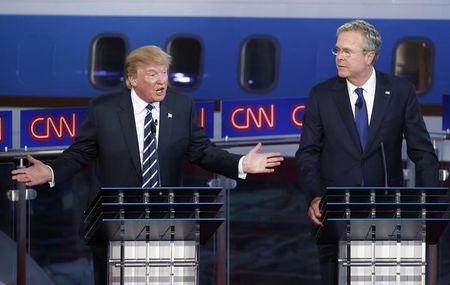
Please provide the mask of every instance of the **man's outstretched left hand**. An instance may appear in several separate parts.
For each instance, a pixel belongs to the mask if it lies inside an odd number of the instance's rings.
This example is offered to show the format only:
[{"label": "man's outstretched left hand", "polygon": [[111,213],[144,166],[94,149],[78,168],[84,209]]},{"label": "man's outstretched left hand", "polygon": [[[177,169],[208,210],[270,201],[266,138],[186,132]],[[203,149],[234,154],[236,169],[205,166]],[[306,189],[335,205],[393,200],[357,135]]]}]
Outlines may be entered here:
[{"label": "man's outstretched left hand", "polygon": [[259,143],[249,151],[245,156],[243,163],[243,169],[245,173],[254,173],[252,174],[261,173],[270,173],[274,172],[274,167],[279,166],[284,159],[280,152],[258,153],[263,144]]}]

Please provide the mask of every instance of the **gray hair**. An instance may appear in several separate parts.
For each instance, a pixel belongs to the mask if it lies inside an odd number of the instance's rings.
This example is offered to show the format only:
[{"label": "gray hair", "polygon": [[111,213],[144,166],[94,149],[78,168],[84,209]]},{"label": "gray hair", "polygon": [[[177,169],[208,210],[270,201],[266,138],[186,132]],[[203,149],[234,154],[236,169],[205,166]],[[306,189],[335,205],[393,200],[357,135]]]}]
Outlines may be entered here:
[{"label": "gray hair", "polygon": [[355,20],[345,23],[338,28],[335,35],[339,36],[340,33],[348,31],[358,31],[362,33],[363,37],[363,47],[362,47],[364,51],[371,51],[375,52],[375,55],[373,63],[375,63],[378,58],[380,51],[382,42],[382,38],[380,34],[373,25],[363,20]]}]

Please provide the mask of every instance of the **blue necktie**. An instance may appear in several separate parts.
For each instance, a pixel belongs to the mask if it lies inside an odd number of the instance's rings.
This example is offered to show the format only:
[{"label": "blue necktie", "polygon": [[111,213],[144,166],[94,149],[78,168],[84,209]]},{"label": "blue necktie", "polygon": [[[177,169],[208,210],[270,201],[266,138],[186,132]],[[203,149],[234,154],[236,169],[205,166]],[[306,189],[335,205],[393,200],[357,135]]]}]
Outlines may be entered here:
[{"label": "blue necktie", "polygon": [[143,162],[142,168],[143,174],[143,180],[142,187],[148,187],[152,188],[158,186],[158,163],[157,159],[156,138],[156,127],[153,121],[151,109],[152,111],[153,107],[150,103],[147,107],[147,114],[145,118],[144,125],[144,139]]},{"label": "blue necktie", "polygon": [[357,88],[356,87],[355,92],[358,96],[358,98],[355,104],[355,119],[356,125],[359,135],[361,145],[361,149],[364,150],[367,141],[368,131],[368,117],[367,106],[364,97],[363,92],[363,88]]}]

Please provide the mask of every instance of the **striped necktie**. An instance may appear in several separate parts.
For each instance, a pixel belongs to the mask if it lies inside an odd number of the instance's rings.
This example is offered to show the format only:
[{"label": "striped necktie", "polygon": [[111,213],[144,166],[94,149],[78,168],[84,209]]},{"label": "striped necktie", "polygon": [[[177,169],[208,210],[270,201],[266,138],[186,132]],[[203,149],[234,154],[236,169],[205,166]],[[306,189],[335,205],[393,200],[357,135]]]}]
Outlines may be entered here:
[{"label": "striped necktie", "polygon": [[159,178],[158,169],[157,153],[156,142],[156,127],[153,121],[151,109],[152,111],[153,107],[152,105],[148,104],[146,108],[147,108],[147,114],[145,118],[144,125],[144,138],[143,161],[142,169],[143,173],[143,178],[142,187],[148,187],[152,188],[158,186],[158,176]]},{"label": "striped necktie", "polygon": [[357,88],[356,87],[355,92],[358,96],[358,98],[355,104],[355,119],[356,125],[359,135],[361,145],[361,149],[364,150],[367,141],[368,131],[368,117],[367,106],[364,97],[363,93],[364,89],[362,88]]}]

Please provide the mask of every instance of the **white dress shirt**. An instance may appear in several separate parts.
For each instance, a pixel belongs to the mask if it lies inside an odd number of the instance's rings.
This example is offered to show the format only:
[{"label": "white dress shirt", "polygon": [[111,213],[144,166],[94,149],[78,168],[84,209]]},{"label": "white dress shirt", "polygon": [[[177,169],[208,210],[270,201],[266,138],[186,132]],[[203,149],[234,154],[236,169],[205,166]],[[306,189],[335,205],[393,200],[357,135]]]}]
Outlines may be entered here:
[{"label": "white dress shirt", "polygon": [[355,91],[355,89],[360,87],[363,88],[364,92],[364,99],[366,103],[368,115],[368,122],[370,127],[370,125],[371,117],[374,103],[376,84],[376,73],[374,68],[372,66],[372,73],[368,80],[361,86],[356,86],[351,83],[347,80],[347,87],[351,104],[351,105],[354,117],[355,115],[355,104],[358,98],[358,96]]},{"label": "white dress shirt", "polygon": [[[143,156],[144,134],[144,126],[145,116],[147,115],[147,111],[146,107],[148,103],[141,99],[136,93],[133,88],[131,91],[131,96],[134,114],[135,119],[135,123],[138,141],[141,164],[142,165]],[[158,123],[160,116],[160,102],[152,103],[153,107],[152,112],[153,120],[156,126],[156,142],[158,145],[159,127]],[[238,174],[239,178],[244,179],[246,178],[246,174],[243,169],[243,160],[246,156],[242,156],[239,161],[238,166]]]},{"label": "white dress shirt", "polygon": [[[141,99],[136,93],[133,88],[131,91],[131,98],[132,102],[135,121],[135,124],[138,142],[141,165],[143,160],[144,132],[144,126],[145,118],[148,112],[147,107],[148,103]],[[159,122],[160,106],[160,102],[155,102],[151,104],[154,108],[152,110],[152,117],[156,127],[156,136],[155,134],[156,141],[157,146],[158,144],[159,127],[158,120]]]},{"label": "white dress shirt", "polygon": [[[134,115],[135,120],[135,124],[138,142],[140,159],[142,168],[143,155],[144,141],[144,127],[145,117],[147,114],[147,108],[148,103],[141,99],[136,93],[133,88],[131,91],[131,97]],[[155,122],[156,130],[156,134],[155,136],[157,145],[158,145],[159,131],[160,106],[160,102],[155,102],[151,104],[155,107],[152,110],[153,121]],[[239,161],[238,168],[238,175],[240,179],[245,179],[247,175],[243,169],[243,161],[246,156],[242,156]],[[55,186],[54,179],[54,173],[52,168],[47,165],[51,171],[52,178],[49,182],[50,187],[52,188]]]}]

